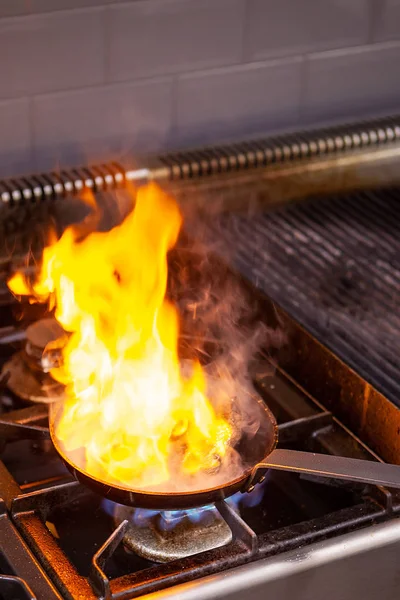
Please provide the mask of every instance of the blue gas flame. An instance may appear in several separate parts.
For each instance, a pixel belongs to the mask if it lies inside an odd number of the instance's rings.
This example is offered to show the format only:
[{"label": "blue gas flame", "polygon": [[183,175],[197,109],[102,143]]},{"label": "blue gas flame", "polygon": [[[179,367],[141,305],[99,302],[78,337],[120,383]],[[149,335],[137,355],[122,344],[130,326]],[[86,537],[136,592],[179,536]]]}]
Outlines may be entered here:
[{"label": "blue gas flame", "polygon": [[[217,511],[215,505],[212,504],[190,509],[169,511],[164,511],[136,508],[132,511],[131,522],[138,527],[147,527],[150,521],[157,519],[157,525],[165,531],[171,531],[182,521],[187,518],[193,523],[207,523]],[[262,500],[265,490],[265,482],[255,487],[251,493],[243,493],[239,492],[228,498],[224,501],[235,511],[240,512],[241,507],[251,508],[258,505]],[[117,504],[105,498],[102,503],[103,510],[110,516],[114,516],[115,510]]]}]

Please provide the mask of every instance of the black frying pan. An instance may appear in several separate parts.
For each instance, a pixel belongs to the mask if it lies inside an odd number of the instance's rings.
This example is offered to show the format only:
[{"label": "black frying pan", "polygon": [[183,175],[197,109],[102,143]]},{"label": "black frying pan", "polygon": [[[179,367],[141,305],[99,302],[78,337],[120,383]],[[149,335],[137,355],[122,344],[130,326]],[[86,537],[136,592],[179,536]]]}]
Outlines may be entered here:
[{"label": "black frying pan", "polygon": [[359,460],[341,457],[288,450],[275,449],[278,437],[277,421],[262,400],[258,399],[255,404],[258,409],[260,426],[255,436],[249,437],[244,433],[235,448],[242,458],[244,469],[241,477],[229,481],[222,486],[182,493],[169,493],[149,492],[139,489],[135,490],[115,485],[96,479],[79,468],[66,456],[54,433],[54,419],[51,419],[50,432],[55,447],[68,468],[77,479],[101,495],[113,501],[126,505],[158,510],[172,510],[194,508],[217,502],[229,497],[238,492],[250,491],[254,485],[262,480],[267,469],[276,469],[310,474],[317,476],[344,479],[396,488],[400,488],[400,466],[371,461]]}]

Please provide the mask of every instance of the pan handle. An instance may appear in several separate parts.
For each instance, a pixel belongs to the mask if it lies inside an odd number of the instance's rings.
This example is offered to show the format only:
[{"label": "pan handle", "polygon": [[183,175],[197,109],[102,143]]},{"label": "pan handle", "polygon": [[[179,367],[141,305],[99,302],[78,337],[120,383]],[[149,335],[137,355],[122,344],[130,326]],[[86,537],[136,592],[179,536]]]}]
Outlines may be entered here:
[{"label": "pan handle", "polygon": [[247,491],[251,491],[259,479],[258,470],[273,469],[308,474],[316,476],[345,480],[383,486],[391,488],[400,488],[400,466],[372,461],[355,459],[338,456],[283,449],[275,449],[263,462],[259,463],[253,468],[246,487]]}]

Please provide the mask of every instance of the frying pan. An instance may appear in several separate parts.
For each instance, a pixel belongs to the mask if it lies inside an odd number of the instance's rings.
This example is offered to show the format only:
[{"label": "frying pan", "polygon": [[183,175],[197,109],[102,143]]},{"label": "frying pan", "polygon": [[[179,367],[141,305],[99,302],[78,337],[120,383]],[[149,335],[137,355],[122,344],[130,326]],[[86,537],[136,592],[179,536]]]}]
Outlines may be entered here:
[{"label": "frying pan", "polygon": [[[255,402],[254,410],[258,417],[260,425],[256,434],[250,437],[247,433],[243,433],[235,448],[240,455],[244,466],[242,475],[217,487],[181,493],[177,492],[164,493],[147,491],[140,489],[135,490],[96,479],[72,462],[71,458],[67,456],[55,434],[54,427],[55,419],[51,417],[50,432],[55,448],[72,474],[81,482],[102,496],[120,504],[156,510],[173,510],[194,508],[214,503],[229,497],[237,492],[251,491],[255,485],[264,479],[266,470],[275,469],[372,484],[396,488],[400,488],[400,466],[377,462],[345,458],[336,456],[281,449],[275,449],[278,439],[278,428],[275,418],[259,397]],[[50,410],[58,410],[54,404]]]}]

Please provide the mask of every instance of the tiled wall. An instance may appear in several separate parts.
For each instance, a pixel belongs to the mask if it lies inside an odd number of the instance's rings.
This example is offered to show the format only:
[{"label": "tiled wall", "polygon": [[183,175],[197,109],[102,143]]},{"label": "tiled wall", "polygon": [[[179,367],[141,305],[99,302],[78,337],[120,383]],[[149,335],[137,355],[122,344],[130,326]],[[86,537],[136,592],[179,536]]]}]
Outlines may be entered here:
[{"label": "tiled wall", "polygon": [[108,0],[0,0],[0,176],[102,160],[185,145],[216,142],[235,137],[294,128],[315,123],[400,111],[400,0],[133,0],[126,2]]}]

